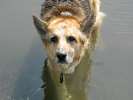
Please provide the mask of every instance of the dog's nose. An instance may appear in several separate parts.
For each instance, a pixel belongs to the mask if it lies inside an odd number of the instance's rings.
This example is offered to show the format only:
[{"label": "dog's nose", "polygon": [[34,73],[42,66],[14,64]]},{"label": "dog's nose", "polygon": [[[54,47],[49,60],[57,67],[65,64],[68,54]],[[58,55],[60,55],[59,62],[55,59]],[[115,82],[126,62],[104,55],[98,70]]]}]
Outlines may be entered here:
[{"label": "dog's nose", "polygon": [[61,63],[65,63],[66,61],[66,54],[61,53],[57,53],[58,62]]}]

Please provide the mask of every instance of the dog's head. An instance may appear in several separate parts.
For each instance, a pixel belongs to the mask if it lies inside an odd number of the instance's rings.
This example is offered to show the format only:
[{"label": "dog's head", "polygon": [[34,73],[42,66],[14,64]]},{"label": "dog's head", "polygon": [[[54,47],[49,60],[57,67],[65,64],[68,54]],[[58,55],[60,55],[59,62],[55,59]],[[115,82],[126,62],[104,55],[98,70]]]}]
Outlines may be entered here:
[{"label": "dog's head", "polygon": [[84,53],[88,46],[89,40],[86,35],[82,33],[80,23],[75,19],[71,17],[61,17],[55,18],[49,21],[50,22],[45,22],[45,21],[37,17],[33,16],[34,23],[40,35],[43,42],[44,46],[46,49],[48,57],[48,59],[53,68],[56,68],[53,70],[57,70],[66,73],[70,73],[74,72],[75,68],[82,58],[84,54]]}]

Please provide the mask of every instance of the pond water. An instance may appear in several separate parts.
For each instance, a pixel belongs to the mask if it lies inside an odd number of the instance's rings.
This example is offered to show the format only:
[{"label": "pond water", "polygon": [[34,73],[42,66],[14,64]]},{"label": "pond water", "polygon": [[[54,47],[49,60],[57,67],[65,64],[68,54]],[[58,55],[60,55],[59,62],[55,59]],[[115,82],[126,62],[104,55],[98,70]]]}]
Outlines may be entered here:
[{"label": "pond water", "polygon": [[[1,0],[0,3],[0,100],[42,100],[42,96],[43,94],[40,88],[42,84],[41,78],[41,73],[45,55],[42,45],[41,41],[32,23],[32,14],[39,15],[40,6],[43,0],[34,0],[30,1],[24,0]],[[132,7],[133,1],[129,0],[102,0],[102,9],[107,15],[104,21],[103,28],[102,26],[101,36],[99,44],[94,53],[92,67],[92,80],[90,84],[91,89],[90,90],[90,100],[132,100],[133,96],[133,72],[132,74],[133,68],[133,33],[132,35],[133,29],[133,12],[132,14],[133,6]]]}]

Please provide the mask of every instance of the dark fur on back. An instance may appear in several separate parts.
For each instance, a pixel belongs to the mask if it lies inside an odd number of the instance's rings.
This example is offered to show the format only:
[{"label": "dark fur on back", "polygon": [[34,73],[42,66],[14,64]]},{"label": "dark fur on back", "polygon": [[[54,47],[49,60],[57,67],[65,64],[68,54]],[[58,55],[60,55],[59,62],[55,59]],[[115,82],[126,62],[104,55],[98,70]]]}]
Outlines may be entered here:
[{"label": "dark fur on back", "polygon": [[94,24],[96,19],[96,12],[94,8],[90,3],[90,0],[45,0],[45,1],[42,6],[41,13],[41,18],[46,21],[49,21],[50,19],[58,16],[62,16],[60,14],[62,13],[60,12],[66,11],[70,12],[74,15],[72,16],[75,17],[81,24],[83,32],[88,33],[89,33],[91,28]]},{"label": "dark fur on back", "polygon": [[83,13],[85,17],[86,16],[88,15],[88,12],[90,12],[90,8],[88,0],[45,0],[45,1],[42,6],[41,13],[41,17],[44,17],[45,16],[52,11],[53,12],[51,16],[48,17],[51,17],[52,15],[56,16],[60,15],[60,12],[65,11],[70,11],[74,15],[79,17],[79,15],[83,15]]}]

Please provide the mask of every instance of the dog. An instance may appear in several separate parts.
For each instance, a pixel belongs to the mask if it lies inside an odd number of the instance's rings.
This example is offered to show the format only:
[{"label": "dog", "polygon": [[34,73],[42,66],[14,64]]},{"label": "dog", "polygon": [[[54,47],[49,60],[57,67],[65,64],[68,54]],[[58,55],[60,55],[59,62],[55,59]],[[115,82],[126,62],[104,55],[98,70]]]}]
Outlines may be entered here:
[{"label": "dog", "polygon": [[45,0],[43,4],[42,4],[40,17],[34,16],[33,14],[33,21],[36,28],[40,36],[47,53],[47,58],[45,62],[44,70],[42,75],[44,83],[46,84],[46,88],[44,89],[45,95],[45,100],[87,100],[87,96],[86,85],[88,81],[89,79],[90,81],[90,66],[89,59],[92,51],[94,50],[98,35],[101,26],[102,20],[104,14],[100,11],[100,0]]}]

